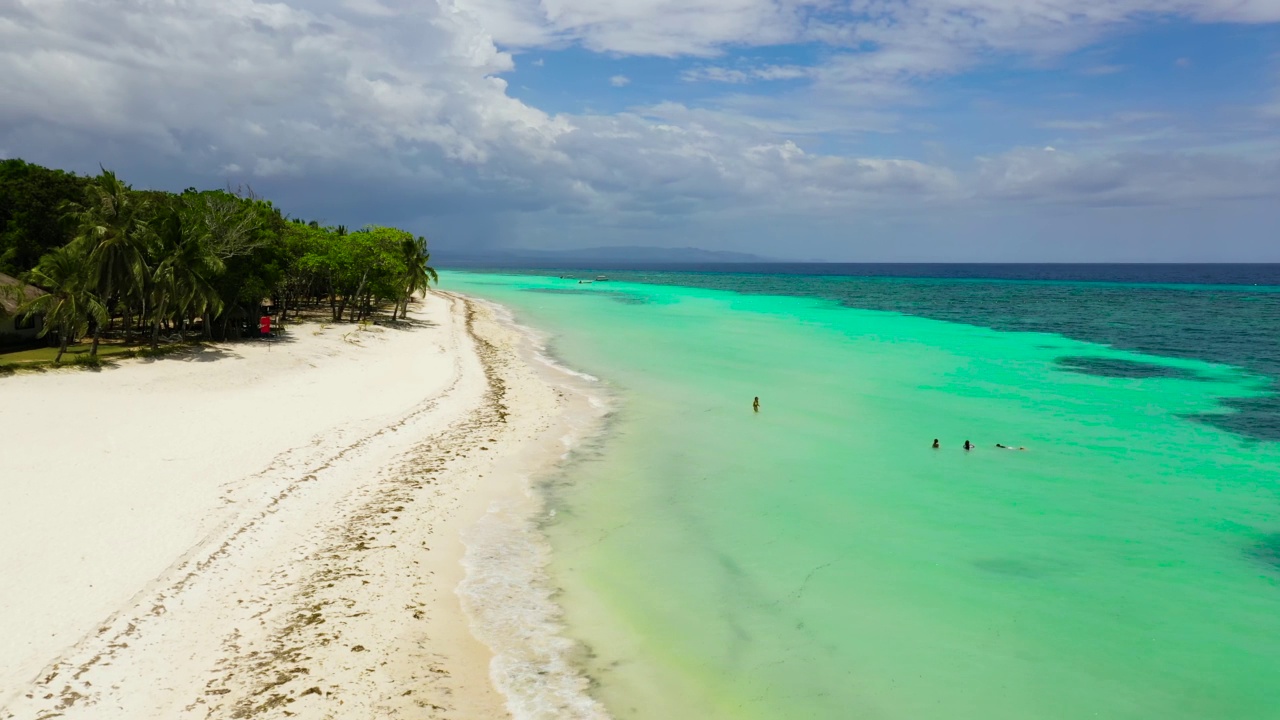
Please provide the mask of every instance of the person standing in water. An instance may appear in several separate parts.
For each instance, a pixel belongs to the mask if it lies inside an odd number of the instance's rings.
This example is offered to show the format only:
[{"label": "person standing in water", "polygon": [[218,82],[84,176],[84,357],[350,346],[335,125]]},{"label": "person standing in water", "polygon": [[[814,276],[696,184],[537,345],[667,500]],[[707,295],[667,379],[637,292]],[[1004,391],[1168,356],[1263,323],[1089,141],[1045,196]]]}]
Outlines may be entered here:
[{"label": "person standing in water", "polygon": [[759,407],[760,405],[758,396],[755,396],[753,402],[753,412],[759,412]]},{"label": "person standing in water", "polygon": [[939,449],[940,445],[939,440],[935,438],[933,441],[932,446],[933,449]]},{"label": "person standing in water", "polygon": [[973,446],[969,440],[966,440],[964,444],[964,450],[968,451],[973,449]]}]

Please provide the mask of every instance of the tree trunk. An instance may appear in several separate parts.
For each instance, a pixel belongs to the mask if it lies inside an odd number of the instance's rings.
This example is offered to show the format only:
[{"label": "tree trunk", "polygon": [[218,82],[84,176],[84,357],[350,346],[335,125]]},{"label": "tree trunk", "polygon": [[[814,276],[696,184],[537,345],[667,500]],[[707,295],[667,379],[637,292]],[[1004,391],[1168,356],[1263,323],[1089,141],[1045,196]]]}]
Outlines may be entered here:
[{"label": "tree trunk", "polygon": [[361,300],[364,291],[364,287],[367,280],[368,270],[366,269],[362,275],[362,277],[354,295],[357,306],[353,308],[353,323],[357,318],[357,311],[361,309],[358,306]]},{"label": "tree trunk", "polygon": [[143,341],[145,336],[144,333],[146,326],[148,315],[148,310],[146,300],[144,298],[140,305],[139,322],[138,326],[139,336],[139,342]]},{"label": "tree trunk", "polygon": [[55,363],[60,363],[62,357],[68,347],[69,339],[71,333],[65,328],[64,331],[60,332],[60,341],[59,350],[55,358]]},{"label": "tree trunk", "polygon": [[372,308],[372,293],[365,293],[360,299],[359,318],[361,321],[366,320],[371,316]]},{"label": "tree trunk", "polygon": [[360,296],[360,315],[358,319],[363,320],[367,320],[371,314],[373,300],[371,293],[367,292]]},{"label": "tree trunk", "polygon": [[337,303],[336,297],[337,293],[337,288],[333,278],[332,273],[330,273],[329,280],[329,298],[333,322],[340,322],[343,309]]},{"label": "tree trunk", "polygon": [[101,324],[94,320],[94,328],[92,344],[90,352],[90,357],[96,357],[98,352],[100,337],[102,329]]}]

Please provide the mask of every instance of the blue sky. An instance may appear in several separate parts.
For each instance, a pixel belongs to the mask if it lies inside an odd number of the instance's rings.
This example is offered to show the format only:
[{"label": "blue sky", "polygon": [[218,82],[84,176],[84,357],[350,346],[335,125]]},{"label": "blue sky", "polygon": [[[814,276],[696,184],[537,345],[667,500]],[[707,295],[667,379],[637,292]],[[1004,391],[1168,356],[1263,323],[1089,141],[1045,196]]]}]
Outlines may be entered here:
[{"label": "blue sky", "polygon": [[[807,148],[839,152],[870,149],[886,155],[925,157],[942,146],[968,156],[1003,152],[1011,144],[1130,142],[1177,125],[1182,131],[1203,133],[1200,142],[1248,142],[1251,112],[1268,88],[1280,83],[1280,25],[1199,24],[1173,19],[1131,26],[1102,41],[1058,57],[1038,58],[1018,54],[992,55],[967,72],[912,83],[913,97],[880,106],[893,120],[869,129],[857,121],[825,133],[789,133]],[[578,47],[518,53],[514,69],[501,75],[510,82],[510,95],[548,112],[578,114],[638,112],[667,101],[709,110],[731,106],[743,95],[787,113],[786,106],[810,84],[804,77],[727,83],[693,79],[688,74],[710,67],[742,72],[767,66],[813,69],[834,55],[832,49],[818,42],[762,48],[727,47],[719,57],[642,57],[594,52]],[[1274,141],[1272,128],[1258,128],[1260,135]],[[1146,145],[1177,144],[1171,137],[1166,144],[1151,136]]]},{"label": "blue sky", "polygon": [[1280,0],[681,0],[190,0],[179,8],[128,0],[113,8],[61,0],[15,0],[0,9],[0,154],[88,172],[105,163],[143,187],[249,184],[300,216],[335,223],[393,222],[426,233],[438,248],[579,247],[616,244],[692,245],[802,260],[1280,261]]}]

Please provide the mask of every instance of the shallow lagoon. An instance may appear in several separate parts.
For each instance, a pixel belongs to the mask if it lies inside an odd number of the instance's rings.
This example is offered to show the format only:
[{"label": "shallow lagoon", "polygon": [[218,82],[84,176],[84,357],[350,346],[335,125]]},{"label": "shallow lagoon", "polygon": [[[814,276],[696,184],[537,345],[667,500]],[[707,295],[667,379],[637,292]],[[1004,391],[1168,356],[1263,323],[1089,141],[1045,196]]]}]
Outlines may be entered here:
[{"label": "shallow lagoon", "polygon": [[[1224,400],[1259,398],[1270,380],[1230,366],[1129,352],[1049,333],[1010,332],[883,311],[855,309],[827,300],[618,282],[581,286],[555,277],[448,274],[446,287],[503,302],[524,322],[552,334],[552,349],[565,363],[602,378],[618,399],[607,436],[581,452],[547,488],[556,517],[547,525],[568,633],[591,648],[585,669],[599,683],[595,692],[618,718],[1271,718],[1280,703],[1280,500],[1277,496],[1280,445],[1243,437],[1202,418],[1225,411]],[[1025,452],[996,450],[996,442],[1028,448]]]}]

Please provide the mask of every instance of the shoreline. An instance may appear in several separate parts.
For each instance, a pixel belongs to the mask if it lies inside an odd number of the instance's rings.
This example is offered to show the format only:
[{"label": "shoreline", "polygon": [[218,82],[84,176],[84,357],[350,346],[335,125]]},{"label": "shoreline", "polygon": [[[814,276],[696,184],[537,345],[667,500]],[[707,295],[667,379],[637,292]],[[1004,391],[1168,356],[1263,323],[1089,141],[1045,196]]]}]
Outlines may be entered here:
[{"label": "shoreline", "polygon": [[540,483],[561,468],[580,444],[605,432],[609,405],[595,378],[563,366],[547,352],[545,334],[517,322],[508,307],[484,299],[470,298],[471,302],[495,320],[487,329],[507,335],[507,345],[519,348],[518,353],[494,364],[510,372],[535,375],[541,381],[520,386],[551,388],[565,410],[522,445],[515,447],[499,464],[499,471],[521,477],[522,493],[496,498],[483,517],[463,530],[465,579],[456,588],[475,635],[493,651],[490,675],[493,684],[505,695],[511,716],[518,720],[608,720],[611,716],[590,693],[592,682],[578,662],[584,646],[562,635],[561,608],[554,599],[559,592],[547,574],[551,548],[540,526],[548,518],[545,492]]},{"label": "shoreline", "polygon": [[[0,674],[0,718],[279,717],[377,716],[456,717],[537,717],[537,689],[520,680],[527,664],[563,661],[573,644],[555,635],[554,604],[525,620],[500,611],[525,606],[491,593],[510,568],[512,543],[524,542],[522,581],[506,585],[549,603],[551,590],[527,586],[546,558],[534,525],[541,503],[531,483],[564,459],[574,438],[588,436],[603,412],[569,371],[538,363],[534,336],[489,302],[437,291],[413,312],[414,330],[297,325],[295,347],[219,346],[229,357],[199,367],[130,361],[104,375],[53,373],[0,379],[12,407],[33,408],[36,401],[89,416],[44,444],[45,463],[0,460],[0,468],[21,478],[8,517],[39,518],[11,528],[0,566],[14,581],[0,601],[5,657],[16,658]],[[503,632],[526,633],[530,621],[548,633],[535,656],[515,658]],[[551,673],[588,708],[587,681],[567,664]],[[0,430],[21,436],[32,420],[0,413]],[[117,411],[106,442],[76,443],[111,419],[97,413]],[[222,404],[210,401],[222,381],[248,385]],[[173,429],[150,442],[120,443],[162,425]],[[64,512],[58,501],[84,492],[80,507]],[[34,424],[53,424],[61,415],[45,408]],[[272,434],[289,449],[245,439]],[[275,420],[292,412],[298,426],[284,431]],[[512,532],[535,529],[528,537],[492,532],[494,522]],[[203,414],[193,447],[191,408]],[[139,561],[129,551],[146,547]]]}]

